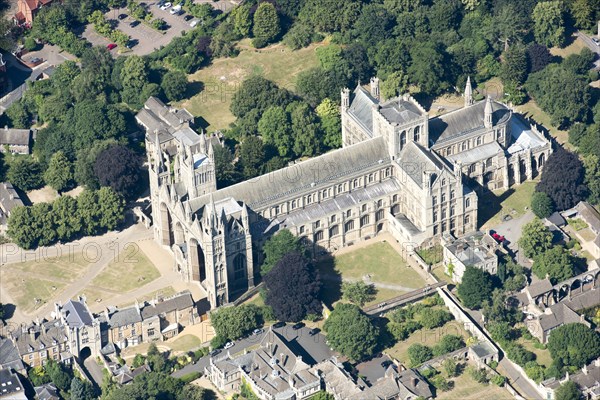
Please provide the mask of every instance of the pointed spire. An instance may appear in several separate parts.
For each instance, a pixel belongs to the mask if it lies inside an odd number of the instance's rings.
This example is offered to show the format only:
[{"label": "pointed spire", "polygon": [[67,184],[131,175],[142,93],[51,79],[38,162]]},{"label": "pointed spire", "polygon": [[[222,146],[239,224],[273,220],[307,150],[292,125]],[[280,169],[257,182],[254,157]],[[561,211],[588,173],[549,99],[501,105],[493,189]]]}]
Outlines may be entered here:
[{"label": "pointed spire", "polygon": [[467,107],[472,105],[473,103],[473,96],[472,87],[471,83],[470,76],[468,76],[465,88],[464,95],[464,106]]},{"label": "pointed spire", "polygon": [[208,144],[208,156],[210,160],[214,161],[214,152],[213,148],[212,141],[209,141]]},{"label": "pointed spire", "polygon": [[159,136],[158,132],[155,132],[154,139],[155,164],[155,169],[156,167],[157,172],[162,172],[163,162],[160,146]]},{"label": "pointed spire", "polygon": [[249,228],[248,224],[249,218],[248,211],[245,201],[242,205],[242,210],[241,214],[242,222],[244,226],[244,228],[248,229]]},{"label": "pointed spire", "polygon": [[215,205],[213,195],[211,192],[209,198],[209,203],[208,207],[209,211],[210,224],[213,228],[215,225],[215,218],[217,218],[216,208]]},{"label": "pointed spire", "polygon": [[486,101],[484,112],[484,125],[486,128],[490,128],[493,126],[492,115],[493,113],[492,102],[491,98],[488,94]]},{"label": "pointed spire", "polygon": [[206,136],[204,132],[201,132],[200,137],[200,144],[199,142],[201,152],[206,154],[207,150],[206,145]]},{"label": "pointed spire", "polygon": [[189,204],[189,200],[184,203],[184,208],[187,221],[190,222],[192,221],[192,213],[191,208]]}]

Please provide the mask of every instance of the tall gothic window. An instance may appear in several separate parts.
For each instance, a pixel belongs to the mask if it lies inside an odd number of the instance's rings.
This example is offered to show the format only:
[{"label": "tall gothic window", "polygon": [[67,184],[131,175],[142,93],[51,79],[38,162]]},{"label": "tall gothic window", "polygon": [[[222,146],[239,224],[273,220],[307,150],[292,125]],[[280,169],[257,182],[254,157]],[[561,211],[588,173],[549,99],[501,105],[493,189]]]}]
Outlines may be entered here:
[{"label": "tall gothic window", "polygon": [[406,131],[402,131],[400,135],[400,149],[403,149],[406,144]]},{"label": "tall gothic window", "polygon": [[416,126],[414,129],[414,141],[416,142],[420,142],[420,126]]}]

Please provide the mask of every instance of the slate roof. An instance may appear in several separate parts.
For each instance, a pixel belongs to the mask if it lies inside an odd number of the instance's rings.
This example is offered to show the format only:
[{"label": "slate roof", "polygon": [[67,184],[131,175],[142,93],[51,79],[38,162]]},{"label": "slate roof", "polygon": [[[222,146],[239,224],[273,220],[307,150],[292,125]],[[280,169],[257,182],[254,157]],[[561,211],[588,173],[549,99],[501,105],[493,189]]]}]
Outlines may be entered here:
[{"label": "slate roof", "polygon": [[483,244],[477,244],[473,236],[469,236],[467,237],[459,238],[450,243],[446,246],[448,250],[464,264],[467,265],[471,264],[475,265],[488,260],[497,259],[494,248],[488,248]]},{"label": "slate roof", "polygon": [[[486,99],[471,106],[454,111],[429,120],[429,136],[430,140],[437,144],[456,138],[464,134],[470,133],[484,128],[484,112]],[[511,114],[510,110],[505,106],[492,100],[492,109],[493,111],[492,118],[494,126],[505,121]]]},{"label": "slate roof", "polygon": [[13,208],[24,205],[18,194],[10,182],[4,182],[0,184],[0,204],[2,208],[6,213],[10,213]]},{"label": "slate roof", "polygon": [[118,310],[111,314],[109,314],[109,326],[112,328],[130,325],[142,321],[141,315],[139,309],[134,306],[127,308]]},{"label": "slate roof", "polygon": [[588,202],[581,201],[576,205],[575,209],[577,210],[581,217],[590,227],[595,232],[600,232],[600,213],[592,206]]},{"label": "slate roof", "polygon": [[550,222],[557,226],[564,226],[566,223],[565,219],[562,216],[559,212],[554,212],[552,215],[547,218]]},{"label": "slate roof", "polygon": [[[363,173],[371,169],[375,170],[390,162],[386,144],[382,137],[377,137],[321,155],[246,181],[224,188],[212,193],[215,202],[230,197],[238,201],[244,202],[251,208],[257,209],[262,206],[274,204],[278,199],[282,201],[286,198],[308,192],[314,192],[316,188],[329,186],[346,181],[348,177],[359,172]],[[210,195],[206,195],[190,200],[191,212],[197,212],[209,202]]]},{"label": "slate roof", "polygon": [[534,149],[543,146],[549,142],[544,138],[532,131],[530,124],[524,120],[522,116],[518,114],[514,114],[513,113],[508,125],[510,133],[513,139],[513,140],[507,151],[510,155],[526,149]]},{"label": "slate roof", "polygon": [[70,300],[62,307],[62,311],[65,315],[65,320],[68,326],[71,327],[79,328],[83,326],[92,326],[93,318],[87,307],[83,301],[78,301]]},{"label": "slate roof", "polygon": [[24,331],[20,329],[16,329],[12,334],[17,348],[21,356],[30,353],[34,351],[38,351],[45,348],[49,348],[65,342],[68,340],[66,336],[65,328],[58,319],[50,321],[44,322],[39,325],[33,324]]},{"label": "slate roof", "polygon": [[330,359],[322,362],[314,367],[315,370],[319,371],[330,392],[337,398],[346,399],[350,399],[353,395],[358,395],[362,393],[362,387],[356,384],[352,378],[342,365],[338,365],[335,361]]},{"label": "slate roof", "polygon": [[539,316],[539,321],[540,325],[544,331],[548,331],[555,328],[565,324],[573,323],[577,323],[581,322],[580,316],[563,303],[557,303],[550,307],[551,314],[543,314]]},{"label": "slate roof", "polygon": [[421,118],[425,113],[410,101],[407,100],[402,97],[397,97],[380,104],[379,111],[387,121],[391,123],[404,124]]},{"label": "slate roof", "polygon": [[534,298],[540,295],[548,292],[552,290],[553,286],[549,280],[549,279],[546,278],[542,280],[534,283],[530,285],[526,288],[526,290],[530,295],[533,299]]},{"label": "slate roof", "polygon": [[420,145],[414,142],[410,141],[405,146],[400,153],[398,159],[396,161],[406,175],[412,179],[419,187],[423,188],[423,178],[424,172],[431,172],[438,175],[447,166],[431,152],[425,149]]},{"label": "slate roof", "polygon": [[5,127],[4,129],[0,129],[0,145],[15,145],[28,146],[30,142],[31,134],[31,129],[21,129],[11,128]]},{"label": "slate roof", "polygon": [[480,358],[484,358],[491,355],[497,354],[499,352],[487,341],[483,341],[471,346],[471,348],[476,355]]},{"label": "slate roof", "polygon": [[171,312],[177,310],[182,310],[188,308],[193,307],[194,303],[191,293],[188,291],[186,291],[169,298],[144,307],[141,311],[141,315],[143,319],[149,318],[158,315]]},{"label": "slate roof", "polygon": [[379,103],[379,101],[371,96],[369,92],[361,86],[359,84],[354,91],[354,97],[347,111],[348,114],[366,130],[372,138],[373,126],[372,106]]},{"label": "slate roof", "polygon": [[4,398],[8,399],[13,398],[26,398],[24,393],[24,389],[17,375],[9,370],[3,369],[0,372],[0,398]]},{"label": "slate roof", "polygon": [[41,386],[38,386],[34,388],[36,395],[39,400],[60,400],[59,391],[53,383],[48,383]]},{"label": "slate roof", "polygon": [[[178,130],[186,123],[193,123],[193,116],[187,110],[171,108],[165,105],[162,101],[155,97],[150,97],[146,102],[141,110],[136,115],[136,119],[151,132],[158,132],[163,135],[158,137],[161,143],[171,139],[173,134]],[[179,135],[188,136],[189,132],[184,131],[179,133]]]},{"label": "slate roof", "polygon": [[451,161],[460,161],[466,165],[474,163],[479,161],[483,161],[488,159],[500,153],[504,153],[504,151],[499,144],[495,141],[485,144],[481,146],[475,147],[469,150],[447,156],[446,158]]},{"label": "slate roof", "polygon": [[22,361],[18,351],[11,340],[6,338],[0,338],[0,369],[12,369],[17,371],[21,371],[25,369],[25,367]]}]

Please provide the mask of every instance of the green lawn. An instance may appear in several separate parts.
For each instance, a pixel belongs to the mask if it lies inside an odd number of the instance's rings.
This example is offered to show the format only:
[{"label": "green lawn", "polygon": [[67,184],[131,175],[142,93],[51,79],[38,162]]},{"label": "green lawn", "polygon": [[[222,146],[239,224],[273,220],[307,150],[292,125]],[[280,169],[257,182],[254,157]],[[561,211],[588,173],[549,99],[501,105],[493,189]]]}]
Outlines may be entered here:
[{"label": "green lawn", "polygon": [[472,378],[468,372],[464,371],[459,377],[448,378],[454,382],[454,387],[452,390],[445,392],[437,391],[436,400],[483,400],[512,400],[515,398],[505,389],[492,384],[483,384],[479,383]]},{"label": "green lawn", "polygon": [[535,189],[537,181],[529,181],[513,187],[503,192],[490,192],[480,197],[478,202],[480,206],[479,211],[479,223],[482,228],[482,230],[496,225],[502,222],[503,215],[511,215],[512,218],[517,218],[521,216],[526,212],[525,207],[530,208],[531,197]]},{"label": "green lawn", "polygon": [[235,118],[229,110],[232,97],[239,87],[243,80],[253,75],[261,75],[283,87],[294,91],[296,78],[299,73],[318,65],[315,48],[322,44],[315,44],[303,49],[293,51],[281,44],[258,50],[251,48],[249,40],[240,42],[241,53],[236,58],[220,58],[212,61],[211,65],[189,76],[190,81],[200,87],[201,91],[190,98],[179,103],[178,106],[184,107],[194,115],[203,118],[206,122],[210,131],[228,128]]},{"label": "green lawn", "polygon": [[584,221],[580,219],[573,219],[569,218],[568,220],[567,218],[568,225],[570,225],[575,231],[579,231],[588,227],[587,223]]},{"label": "green lawn", "polygon": [[200,346],[202,344],[200,340],[197,336],[186,334],[188,335],[178,336],[174,341],[165,343],[169,347],[174,351],[189,351],[195,348]]},{"label": "green lawn", "polygon": [[378,303],[383,300],[406,293],[408,289],[416,289],[424,286],[425,282],[418,273],[405,263],[403,259],[389,243],[381,242],[338,255],[333,258],[322,259],[317,263],[317,267],[320,271],[323,284],[323,297],[326,304],[331,305],[341,298],[341,286],[340,279],[361,280],[368,274],[371,282],[375,284],[377,291],[376,298],[367,305]]},{"label": "green lawn", "polygon": [[547,367],[551,366],[553,360],[548,349],[539,349],[534,346],[535,340],[528,340],[522,337],[516,341],[521,344],[528,350],[532,352],[536,355],[536,361],[541,365]]},{"label": "green lawn", "polygon": [[408,349],[411,345],[417,343],[431,347],[435,346],[443,336],[450,334],[455,335],[460,335],[466,340],[470,335],[464,328],[462,323],[455,320],[453,320],[440,327],[433,329],[420,329],[411,334],[406,340],[397,342],[394,346],[386,351],[390,356],[398,360],[405,365],[409,365]]},{"label": "green lawn", "polygon": [[[178,292],[171,286],[169,286],[164,288],[154,291],[143,296],[137,298],[137,301],[141,303],[141,302],[148,301],[154,299],[158,296],[167,297],[172,296]],[[119,304],[116,306],[123,308],[136,303],[132,300],[123,304]]]},{"label": "green lawn", "polygon": [[427,249],[417,250],[417,254],[430,266],[438,263],[443,260],[443,250],[441,245],[436,245]]},{"label": "green lawn", "polygon": [[143,252],[138,249],[138,251],[109,264],[92,282],[90,285],[99,289],[105,288],[121,292],[127,292],[144,285],[158,278],[161,274]]}]

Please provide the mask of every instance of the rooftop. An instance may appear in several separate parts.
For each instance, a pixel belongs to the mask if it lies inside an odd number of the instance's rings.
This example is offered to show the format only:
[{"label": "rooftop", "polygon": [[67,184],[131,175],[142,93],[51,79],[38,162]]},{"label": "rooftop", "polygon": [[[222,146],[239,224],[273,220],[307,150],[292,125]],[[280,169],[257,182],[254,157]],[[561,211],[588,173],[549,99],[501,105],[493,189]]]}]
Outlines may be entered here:
[{"label": "rooftop", "polygon": [[153,316],[171,312],[183,310],[194,306],[194,302],[191,294],[188,290],[161,301],[154,301],[142,308],[141,315],[143,319],[149,318]]},{"label": "rooftop", "polygon": [[0,372],[0,398],[7,398],[5,399],[14,398],[25,398],[24,394],[20,397],[17,397],[16,394],[24,393],[24,388],[19,379],[17,375],[9,370],[3,369]]}]

